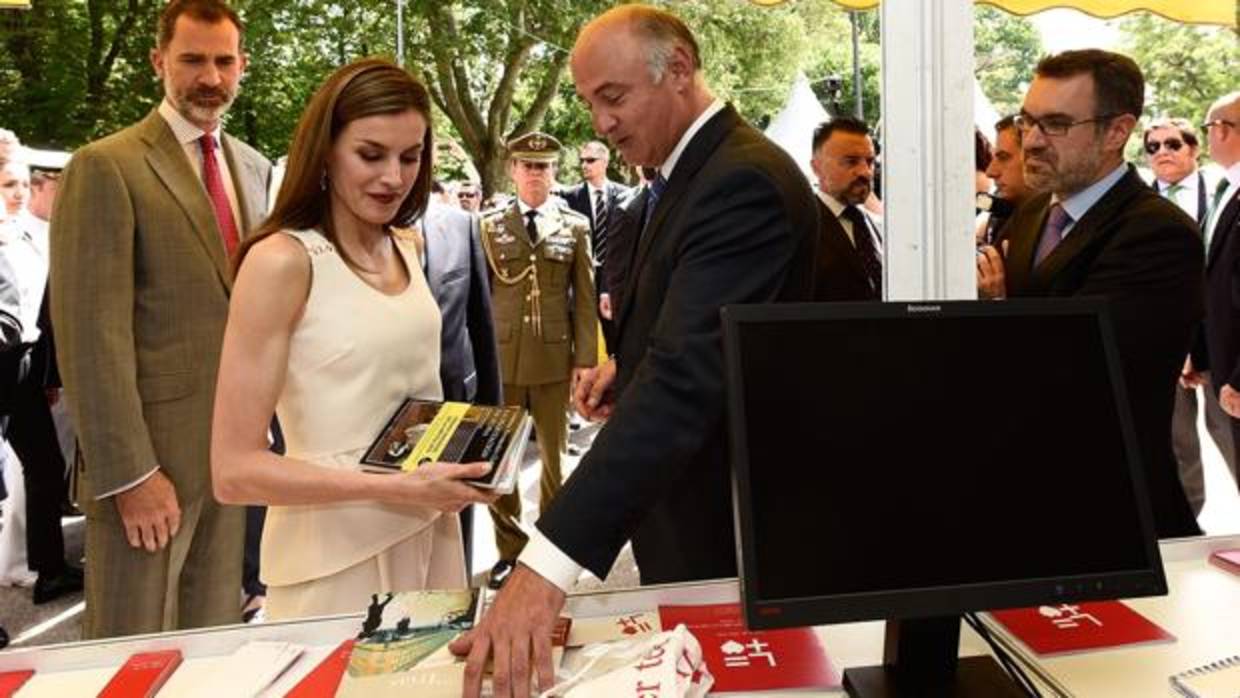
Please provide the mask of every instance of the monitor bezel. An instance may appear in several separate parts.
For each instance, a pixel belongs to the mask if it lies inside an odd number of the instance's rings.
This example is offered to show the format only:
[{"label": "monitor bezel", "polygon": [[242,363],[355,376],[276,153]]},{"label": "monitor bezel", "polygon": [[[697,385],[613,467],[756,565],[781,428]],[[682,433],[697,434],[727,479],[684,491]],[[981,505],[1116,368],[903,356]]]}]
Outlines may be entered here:
[{"label": "monitor bezel", "polygon": [[[1167,590],[1142,461],[1113,329],[1110,307],[1104,298],[1014,299],[1002,301],[953,301],[759,304],[726,306],[722,310],[734,521],[742,602],[749,628],[762,629],[886,619],[899,619],[962,614],[977,611],[1079,601],[1165,595]],[[1151,568],[1081,575],[781,599],[762,599],[756,586],[757,570],[753,513],[749,506],[751,489],[747,438],[744,426],[744,383],[739,360],[740,331],[745,324],[777,322],[816,322],[848,319],[917,317],[921,319],[1014,315],[1036,317],[1071,315],[1096,315],[1137,500],[1137,510]],[[810,558],[826,560],[821,553]]]}]

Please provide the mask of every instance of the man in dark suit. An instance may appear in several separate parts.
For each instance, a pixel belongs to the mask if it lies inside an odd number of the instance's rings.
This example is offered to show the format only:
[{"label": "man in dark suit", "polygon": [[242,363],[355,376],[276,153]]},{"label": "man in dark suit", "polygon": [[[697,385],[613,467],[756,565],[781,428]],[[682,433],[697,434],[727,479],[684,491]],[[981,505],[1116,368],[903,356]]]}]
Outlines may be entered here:
[{"label": "man in dark suit", "polygon": [[[1236,454],[1230,419],[1217,402],[1217,391],[1209,387],[1209,372],[1203,368],[1195,371],[1189,356],[1177,390],[1172,421],[1172,443],[1179,469],[1180,478],[1195,516],[1200,515],[1204,506],[1206,494],[1198,426],[1198,388],[1205,388],[1205,423],[1208,431],[1229,469],[1235,473]],[[1179,118],[1163,118],[1149,124],[1143,134],[1143,144],[1154,178],[1151,186],[1197,222],[1204,232],[1210,205],[1206,181],[1198,166],[1199,142],[1195,128],[1187,120]]]},{"label": "man in dark suit", "polygon": [[[1207,223],[1206,234],[1209,250],[1207,270],[1207,287],[1206,356],[1212,378],[1211,387],[1217,389],[1221,407],[1232,419],[1233,438],[1240,438],[1240,371],[1240,269],[1240,92],[1235,92],[1218,99],[1209,111],[1205,128],[1211,157],[1226,170],[1226,175]],[[1196,352],[1193,357],[1194,364],[1202,362]]]},{"label": "man in dark suit", "polygon": [[[445,400],[494,405],[502,405],[502,393],[491,305],[488,272],[480,238],[478,217],[466,211],[431,202],[421,223],[425,246],[423,257],[428,284],[442,314],[440,374]],[[467,574],[471,569],[473,506],[464,508],[460,513]]]},{"label": "man in dark suit", "polygon": [[819,213],[821,234],[818,249],[814,301],[882,300],[882,244],[878,226],[865,211],[864,203],[873,190],[875,150],[867,124],[853,117],[841,116],[821,124],[813,133],[811,167],[818,180]]},{"label": "man in dark suit", "polygon": [[713,97],[704,81],[697,45],[689,29],[675,16],[647,6],[626,4],[609,11],[583,28],[570,58],[577,91],[591,109],[594,128],[616,145],[628,163],[659,168],[649,190],[623,305],[616,308],[617,357],[581,380],[573,400],[587,418],[610,418],[552,506],[544,511],[517,567],[478,628],[452,646],[458,654],[468,653],[466,695],[477,695],[485,662],[494,649],[495,696],[528,686],[529,666],[536,665],[541,686],[551,686],[549,634],[570,587],[584,567],[603,578],[625,542],[631,539],[644,584],[736,575],[725,429],[720,305],[811,298],[818,226],[816,203],[804,177],[789,156],[742,120],[735,110]]},{"label": "man in dark suit", "polygon": [[[1033,297],[1103,296],[1109,300],[1158,534],[1162,538],[1200,534],[1179,479],[1170,439],[1173,395],[1193,329],[1203,315],[1203,254],[1194,222],[1177,207],[1150,189],[1123,159],[1123,150],[1143,108],[1144,81],[1138,66],[1128,57],[1096,49],[1051,55],[1040,62],[1016,123],[1022,132],[1026,181],[1041,192],[1014,213],[1004,232],[1010,244],[1005,260],[994,247],[984,247],[978,257],[979,286],[983,296]],[[1071,347],[1064,347],[1063,355],[1046,360],[1071,360]],[[1053,434],[1054,414],[1047,416],[1048,435]]]},{"label": "man in dark suit", "polygon": [[590,219],[593,252],[595,261],[595,283],[600,319],[606,340],[612,343],[613,327],[613,307],[610,294],[602,268],[606,261],[609,244],[610,219],[629,192],[629,188],[608,179],[609,151],[606,145],[598,141],[590,141],[579,148],[579,159],[583,180],[581,184],[567,191],[563,197],[571,208]]}]

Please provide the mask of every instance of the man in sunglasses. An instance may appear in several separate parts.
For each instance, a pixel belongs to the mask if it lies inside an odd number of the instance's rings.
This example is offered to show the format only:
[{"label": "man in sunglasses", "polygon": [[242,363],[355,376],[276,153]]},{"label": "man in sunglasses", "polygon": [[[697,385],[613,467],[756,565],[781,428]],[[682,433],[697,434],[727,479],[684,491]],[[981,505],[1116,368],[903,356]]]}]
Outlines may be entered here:
[{"label": "man in sunglasses", "polygon": [[[1172,203],[1152,190],[1123,158],[1124,149],[1143,109],[1144,79],[1138,66],[1127,56],[1100,50],[1079,50],[1052,55],[1039,62],[1016,123],[1021,132],[1025,182],[1041,192],[1016,211],[1005,228],[1005,252],[988,245],[978,253],[979,293],[992,297],[1053,297],[1102,296],[1108,299],[1159,538],[1201,534],[1181,484],[1171,444],[1171,420],[1175,388],[1194,329],[1203,316],[1204,253],[1195,222]],[[1058,355],[1045,357],[1047,361],[1072,362],[1075,354],[1069,345]],[[1053,438],[1056,414],[1045,415],[1047,434]],[[1021,366],[1010,366],[1011,376],[1021,376]]]},{"label": "man in sunglasses", "polygon": [[[1218,404],[1217,392],[1208,388],[1209,373],[1194,371],[1191,357],[1186,363],[1175,398],[1172,426],[1172,445],[1178,463],[1180,477],[1194,514],[1199,516],[1205,502],[1205,487],[1199,437],[1197,429],[1198,388],[1205,385],[1205,420],[1208,432],[1225,461],[1234,473],[1235,449],[1229,419]],[[1164,118],[1153,121],[1144,131],[1144,146],[1154,178],[1152,187],[1204,227],[1210,207],[1206,181],[1198,167],[1199,141],[1196,131],[1190,122],[1181,118]]]},{"label": "man in sunglasses", "polygon": [[606,145],[598,141],[590,141],[579,148],[579,161],[583,182],[565,193],[564,198],[570,207],[590,220],[592,247],[594,255],[596,292],[600,320],[603,326],[605,339],[610,342],[611,330],[611,309],[610,296],[602,269],[608,248],[608,222],[612,214],[630,196],[630,189],[607,178],[609,151]]},{"label": "man in sunglasses", "polygon": [[458,202],[459,208],[469,212],[476,213],[480,212],[481,202],[481,190],[479,184],[466,180],[459,183],[456,194]]}]

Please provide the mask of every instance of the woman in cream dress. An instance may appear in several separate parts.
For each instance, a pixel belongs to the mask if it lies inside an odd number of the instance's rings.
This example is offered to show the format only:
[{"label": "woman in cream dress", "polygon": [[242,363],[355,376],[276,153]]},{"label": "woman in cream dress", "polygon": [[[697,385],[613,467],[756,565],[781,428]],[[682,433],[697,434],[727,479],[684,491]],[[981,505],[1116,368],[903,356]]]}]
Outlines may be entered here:
[{"label": "woman in cream dress", "polygon": [[[367,59],[337,70],[314,95],[301,119],[291,145],[287,171],[271,216],[240,248],[216,396],[211,454],[214,494],[223,503],[269,505],[260,555],[270,620],[359,610],[371,593],[426,588],[455,588],[466,584],[458,518],[451,514],[474,502],[489,503],[492,496],[458,480],[486,473],[488,464],[427,464],[408,474],[370,474],[358,470],[360,456],[404,397],[442,399],[439,377],[440,315],[423,276],[415,242],[394,234],[391,228],[421,216],[429,197],[432,144],[428,92],[401,69],[385,60]],[[280,419],[288,455],[268,453],[266,430],[274,411]]]}]

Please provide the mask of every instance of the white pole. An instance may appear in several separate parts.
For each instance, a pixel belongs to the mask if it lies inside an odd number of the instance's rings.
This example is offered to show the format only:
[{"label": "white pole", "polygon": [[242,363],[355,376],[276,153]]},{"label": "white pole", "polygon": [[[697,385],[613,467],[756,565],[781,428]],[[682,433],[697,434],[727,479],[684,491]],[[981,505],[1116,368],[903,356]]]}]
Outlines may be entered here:
[{"label": "white pole", "polygon": [[885,222],[884,229],[884,287],[887,300],[975,299],[976,291],[974,231],[973,122],[973,0],[883,0],[881,12],[882,46],[882,124]]},{"label": "white pole", "polygon": [[397,7],[396,38],[396,54],[397,64],[402,67],[404,66],[404,43],[403,20],[403,11],[405,0],[396,0]]}]

